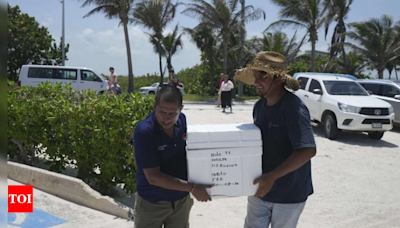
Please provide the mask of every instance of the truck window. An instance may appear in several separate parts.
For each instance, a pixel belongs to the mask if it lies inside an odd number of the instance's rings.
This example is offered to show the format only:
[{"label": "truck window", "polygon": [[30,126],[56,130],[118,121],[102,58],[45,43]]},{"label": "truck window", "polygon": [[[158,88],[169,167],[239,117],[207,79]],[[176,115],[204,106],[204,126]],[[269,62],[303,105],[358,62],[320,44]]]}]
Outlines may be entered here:
[{"label": "truck window", "polygon": [[309,87],[309,91],[312,92],[313,92],[314,89],[320,89],[322,93],[322,89],[320,83],[316,80],[312,79],[311,83]]},{"label": "truck window", "polygon": [[383,96],[390,97],[394,98],[396,94],[397,95],[400,95],[400,91],[396,88],[392,86],[386,85],[383,86],[382,94]]},{"label": "truck window", "polygon": [[379,94],[379,90],[380,86],[379,84],[365,83],[360,83],[367,91],[371,91],[373,94],[377,95]]},{"label": "truck window", "polygon": [[300,89],[305,90],[305,88],[309,79],[310,78],[303,77],[299,77],[298,79],[300,83]]}]

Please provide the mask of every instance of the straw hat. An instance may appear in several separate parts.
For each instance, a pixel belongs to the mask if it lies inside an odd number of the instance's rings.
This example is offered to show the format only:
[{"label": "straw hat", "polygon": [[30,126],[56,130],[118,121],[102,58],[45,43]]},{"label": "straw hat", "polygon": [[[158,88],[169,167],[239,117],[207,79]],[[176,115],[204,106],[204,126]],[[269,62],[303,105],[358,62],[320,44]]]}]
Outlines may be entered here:
[{"label": "straw hat", "polygon": [[244,84],[250,85],[254,85],[255,81],[254,70],[263,71],[267,73],[266,77],[272,77],[276,75],[283,78],[284,86],[294,91],[298,90],[300,87],[299,81],[288,74],[286,70],[286,61],[285,57],[281,54],[276,52],[268,51],[264,51],[258,53],[255,59],[244,68],[237,70],[234,77],[235,81],[240,82]]}]

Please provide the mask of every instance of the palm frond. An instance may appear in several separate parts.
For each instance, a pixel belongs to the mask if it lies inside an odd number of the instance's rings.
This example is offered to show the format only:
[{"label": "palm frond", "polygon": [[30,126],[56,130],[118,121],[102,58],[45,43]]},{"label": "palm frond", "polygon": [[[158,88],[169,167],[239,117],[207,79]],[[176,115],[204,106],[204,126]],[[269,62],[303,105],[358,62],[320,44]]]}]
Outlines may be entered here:
[{"label": "palm frond", "polygon": [[280,20],[275,22],[274,22],[267,27],[264,31],[265,32],[270,29],[281,29],[286,26],[290,26],[299,27],[308,28],[307,25],[304,24],[300,22],[291,20]]}]

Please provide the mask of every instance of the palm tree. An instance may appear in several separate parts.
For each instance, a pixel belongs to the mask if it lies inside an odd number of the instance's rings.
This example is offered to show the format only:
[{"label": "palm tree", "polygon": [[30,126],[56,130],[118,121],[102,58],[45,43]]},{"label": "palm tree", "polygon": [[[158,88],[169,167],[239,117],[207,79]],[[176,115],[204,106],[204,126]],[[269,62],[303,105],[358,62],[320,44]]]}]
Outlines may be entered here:
[{"label": "palm tree", "polygon": [[173,69],[171,61],[172,61],[172,56],[178,52],[183,46],[181,37],[182,35],[183,34],[178,35],[178,23],[175,27],[174,31],[166,36],[162,38],[162,45],[165,52],[166,53],[164,53],[167,60],[167,66],[168,70],[169,70]]},{"label": "palm tree", "polygon": [[311,71],[315,72],[315,46],[318,39],[317,30],[324,24],[325,20],[324,13],[325,15],[325,9],[322,4],[321,5],[322,0],[273,0],[271,1],[281,8],[280,13],[281,20],[275,22],[270,25],[266,30],[280,26],[289,26],[302,27],[307,29],[306,36],[308,33],[312,48],[311,59]]},{"label": "palm tree", "polygon": [[160,85],[164,85],[163,84],[164,77],[162,69],[162,57],[165,56],[165,51],[162,45],[163,36],[163,32],[165,28],[173,19],[175,15],[177,6],[181,4],[179,3],[173,4],[171,0],[142,0],[141,2],[137,3],[132,13],[133,18],[130,19],[130,23],[132,23],[136,25],[140,25],[152,31],[152,33],[147,35],[151,36],[150,37],[150,41],[154,47],[154,51],[159,54],[160,80]]},{"label": "palm tree", "polygon": [[253,6],[249,5],[244,8],[244,14],[243,18],[241,19],[242,10],[238,10],[239,0],[229,0],[228,2],[225,0],[213,0],[211,4],[203,0],[191,0],[193,2],[188,4],[186,3],[187,7],[182,13],[186,15],[199,20],[204,25],[209,27],[218,34],[218,36],[222,37],[223,51],[223,57],[224,61],[223,66],[223,73],[227,74],[228,62],[228,45],[231,33],[234,32],[239,32],[241,27],[241,21],[242,19],[246,23],[259,19],[263,17],[265,21],[265,12],[259,8],[255,9]]},{"label": "palm tree", "polygon": [[343,35],[346,31],[346,25],[344,22],[350,10],[350,6],[354,0],[324,0],[324,4],[328,11],[327,12],[325,24],[325,40],[328,33],[329,27],[332,22],[335,21],[337,22],[336,26],[335,26],[331,41],[330,58],[335,58],[340,51],[342,52],[344,67],[344,73],[348,73],[346,57],[344,46],[334,46],[335,43],[345,43],[345,36]]},{"label": "palm tree", "polygon": [[272,51],[277,52],[283,54],[286,58],[286,62],[288,66],[293,60],[299,52],[300,49],[307,35],[304,36],[299,44],[296,43],[296,38],[297,30],[294,34],[293,37],[289,40],[286,34],[282,32],[278,31],[274,31],[273,33],[269,32],[263,34],[263,38],[259,39],[259,46],[260,46],[258,51]]},{"label": "palm tree", "polygon": [[217,41],[217,37],[212,34],[212,29],[208,27],[204,24],[201,23],[192,29],[188,28],[184,28],[184,32],[189,35],[191,39],[196,45],[204,55],[208,61],[210,69],[210,86],[209,95],[215,95],[214,81],[215,71],[215,64],[217,57],[218,48],[216,47]]},{"label": "palm tree", "polygon": [[[351,52],[350,51],[347,55],[346,59],[342,56],[339,58],[338,65],[344,69],[345,71],[342,73],[349,74],[358,78],[364,78],[363,72],[365,68],[367,65],[367,63],[363,55],[358,54]],[[345,68],[346,65],[346,70]]]},{"label": "palm tree", "polygon": [[128,30],[129,15],[131,11],[131,8],[135,0],[85,0],[82,7],[88,6],[94,3],[97,7],[92,10],[84,16],[84,18],[88,17],[96,13],[104,13],[106,18],[111,19],[119,19],[120,21],[119,25],[123,25],[124,30],[126,47],[127,51],[128,67],[128,76],[129,80],[128,89],[128,93],[134,93],[134,87],[132,67],[131,51],[130,46]]},{"label": "palm tree", "polygon": [[379,79],[383,79],[383,73],[388,63],[400,57],[400,34],[393,25],[393,20],[391,16],[387,15],[383,15],[380,19],[371,19],[367,21],[358,23],[352,23],[348,26],[354,30],[344,34],[354,41],[354,43],[345,43],[341,45],[349,46],[357,52],[364,56],[372,67],[377,68]]}]

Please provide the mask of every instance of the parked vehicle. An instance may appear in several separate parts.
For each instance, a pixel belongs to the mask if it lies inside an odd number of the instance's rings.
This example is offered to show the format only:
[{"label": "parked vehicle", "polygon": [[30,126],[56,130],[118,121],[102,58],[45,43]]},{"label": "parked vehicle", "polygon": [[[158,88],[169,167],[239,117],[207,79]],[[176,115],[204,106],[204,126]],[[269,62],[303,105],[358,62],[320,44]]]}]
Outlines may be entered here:
[{"label": "parked vehicle", "polygon": [[[140,87],[139,92],[142,94],[154,94],[160,89],[159,84],[160,83],[155,83],[151,85],[146,87]],[[177,87],[181,92],[183,96],[184,93],[185,94],[183,82],[182,84],[181,81]],[[168,86],[169,84],[165,82],[164,81],[164,86]]]},{"label": "parked vehicle", "polygon": [[380,99],[385,101],[391,104],[394,109],[395,116],[394,123],[400,125],[400,81],[395,81],[379,79],[364,79],[356,81],[361,85],[373,96]]},{"label": "parked vehicle", "polygon": [[[108,90],[108,83],[107,79],[100,75],[96,73],[93,69],[82,67],[59,66],[45,65],[23,65],[20,72],[19,77],[19,86],[35,86],[42,83],[46,81],[48,82],[68,84],[71,83],[71,87],[75,90],[86,90],[88,89],[93,90],[100,94]],[[118,85],[117,92],[119,95],[122,92],[120,86]]]},{"label": "parked vehicle", "polygon": [[388,103],[372,96],[359,84],[354,80],[336,75],[320,73],[298,73],[293,76],[302,82],[300,82],[301,87],[298,91],[294,92],[305,103],[309,110],[310,114],[312,120],[323,124],[324,128],[325,136],[330,139],[336,139],[340,130],[344,130],[364,132],[368,132],[369,137],[373,139],[381,139],[385,131],[391,130],[393,127],[394,111],[392,106]]}]

